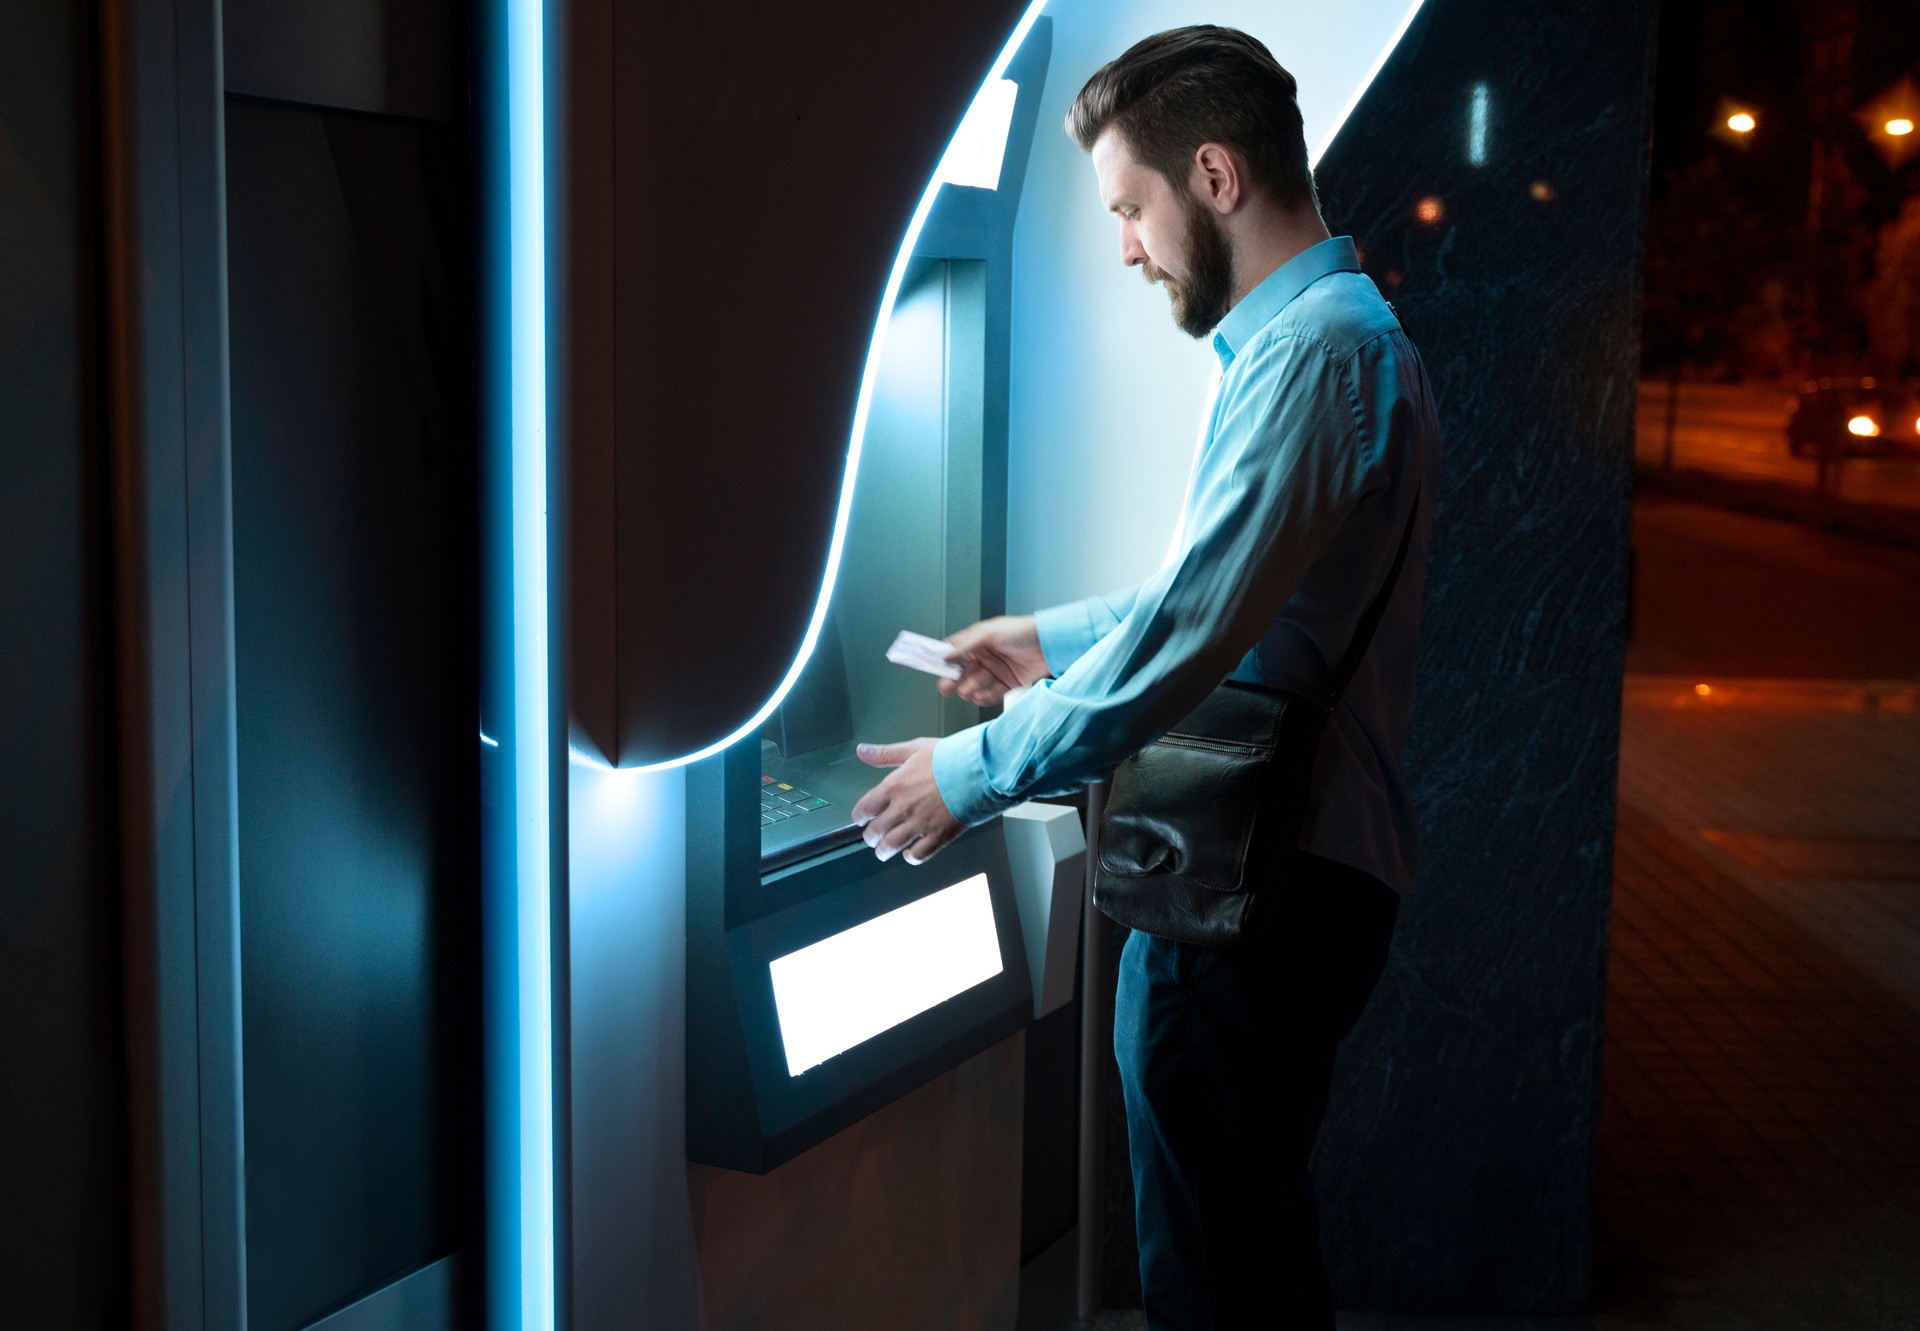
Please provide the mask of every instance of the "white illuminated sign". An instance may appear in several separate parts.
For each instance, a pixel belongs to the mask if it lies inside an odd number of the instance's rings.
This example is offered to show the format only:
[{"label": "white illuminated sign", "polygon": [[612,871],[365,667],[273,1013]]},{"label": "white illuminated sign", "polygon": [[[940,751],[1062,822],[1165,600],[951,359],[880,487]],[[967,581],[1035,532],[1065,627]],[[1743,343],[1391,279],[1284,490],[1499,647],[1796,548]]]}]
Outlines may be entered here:
[{"label": "white illuminated sign", "polygon": [[997,190],[1018,93],[1016,82],[1002,78],[988,81],[976,96],[942,159],[936,174],[937,182],[989,190]]},{"label": "white illuminated sign", "polygon": [[794,1077],[1002,973],[1003,965],[986,874],[979,874],[769,963],[789,1073]]}]

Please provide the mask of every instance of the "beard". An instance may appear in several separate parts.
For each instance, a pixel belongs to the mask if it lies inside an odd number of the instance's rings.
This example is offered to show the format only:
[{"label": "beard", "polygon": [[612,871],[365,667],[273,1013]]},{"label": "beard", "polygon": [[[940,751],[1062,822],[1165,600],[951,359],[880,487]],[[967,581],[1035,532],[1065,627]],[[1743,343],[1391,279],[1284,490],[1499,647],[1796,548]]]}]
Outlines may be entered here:
[{"label": "beard", "polygon": [[1206,337],[1230,309],[1233,280],[1232,250],[1217,216],[1189,196],[1186,200],[1187,227],[1185,261],[1186,279],[1176,279],[1149,261],[1142,266],[1143,275],[1149,283],[1166,286],[1176,326],[1195,339]]}]

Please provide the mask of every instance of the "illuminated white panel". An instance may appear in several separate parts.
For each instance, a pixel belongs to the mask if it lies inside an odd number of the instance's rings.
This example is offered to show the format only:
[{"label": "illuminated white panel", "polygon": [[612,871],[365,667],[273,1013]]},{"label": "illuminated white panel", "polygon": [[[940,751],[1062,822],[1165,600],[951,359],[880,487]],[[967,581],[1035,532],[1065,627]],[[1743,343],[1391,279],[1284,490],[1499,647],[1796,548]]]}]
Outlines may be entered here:
[{"label": "illuminated white panel", "polygon": [[793,1077],[1002,973],[1003,965],[986,875],[979,874],[769,963],[789,1072]]},{"label": "illuminated white panel", "polygon": [[997,190],[1018,94],[1016,82],[1003,78],[989,81],[976,96],[941,161],[936,176],[937,182],[988,190]]}]

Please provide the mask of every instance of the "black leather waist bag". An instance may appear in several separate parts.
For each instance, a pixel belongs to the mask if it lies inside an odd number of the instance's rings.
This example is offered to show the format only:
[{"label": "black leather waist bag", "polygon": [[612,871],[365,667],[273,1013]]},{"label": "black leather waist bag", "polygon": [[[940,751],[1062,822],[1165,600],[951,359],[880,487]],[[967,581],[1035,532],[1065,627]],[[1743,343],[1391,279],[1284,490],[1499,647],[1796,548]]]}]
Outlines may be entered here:
[{"label": "black leather waist bag", "polygon": [[1165,938],[1206,946],[1228,946],[1259,930],[1263,905],[1284,888],[1281,868],[1298,843],[1308,808],[1314,763],[1325,726],[1368,648],[1404,565],[1419,508],[1419,493],[1385,582],[1360,618],[1346,654],[1337,667],[1329,700],[1322,702],[1291,692],[1231,681],[1221,684],[1188,716],[1116,769],[1102,819],[1094,888],[1094,906],[1121,924]]}]

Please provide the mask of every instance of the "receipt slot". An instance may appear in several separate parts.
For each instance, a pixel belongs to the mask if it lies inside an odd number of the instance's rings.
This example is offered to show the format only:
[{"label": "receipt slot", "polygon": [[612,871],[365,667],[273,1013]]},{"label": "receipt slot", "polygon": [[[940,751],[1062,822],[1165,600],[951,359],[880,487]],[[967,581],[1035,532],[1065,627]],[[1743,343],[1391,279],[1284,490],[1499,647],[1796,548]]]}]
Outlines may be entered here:
[{"label": "receipt slot", "polygon": [[[1044,19],[977,96],[938,168],[942,182],[916,228],[895,237],[899,282],[866,374],[855,484],[838,520],[829,597],[820,604],[803,665],[758,723],[688,769],[688,1151],[695,1162],[757,1172],[770,1169],[1025,1026],[1034,1014],[1028,955],[1002,821],[972,829],[924,866],[876,859],[850,818],[856,803],[885,773],[858,760],[857,743],[951,734],[982,719],[981,709],[938,693],[933,677],[887,660],[902,629],[939,638],[1004,608],[1012,230],[1049,52]],[[745,465],[780,441],[740,440]],[[759,515],[743,509],[729,520],[750,528]],[[784,575],[801,554],[768,565]]]}]

